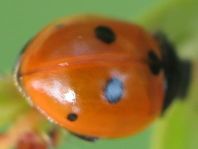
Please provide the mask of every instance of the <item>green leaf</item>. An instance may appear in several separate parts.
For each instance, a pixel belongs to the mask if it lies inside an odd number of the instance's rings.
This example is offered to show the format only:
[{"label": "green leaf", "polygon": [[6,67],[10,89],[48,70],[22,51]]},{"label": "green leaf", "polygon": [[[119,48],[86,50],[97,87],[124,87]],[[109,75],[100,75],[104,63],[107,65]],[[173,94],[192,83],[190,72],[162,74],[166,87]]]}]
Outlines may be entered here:
[{"label": "green leaf", "polygon": [[196,149],[198,145],[198,91],[198,78],[197,80],[198,73],[197,71],[198,67],[197,63],[198,51],[198,32],[197,28],[198,24],[198,8],[197,10],[198,1],[175,0],[167,4],[165,7],[154,10],[151,14],[147,14],[142,21],[144,25],[150,29],[154,30],[159,29],[165,32],[175,44],[181,57],[189,58],[193,61],[194,69],[193,68],[192,84],[189,95],[184,101],[176,101],[169,110],[167,114],[156,123],[155,133],[154,133],[152,141],[152,149]]},{"label": "green leaf", "polygon": [[23,113],[24,112],[26,112],[29,106],[26,102],[26,101],[17,90],[15,85],[11,78],[12,77],[1,77],[0,82],[0,127],[3,127],[4,125],[4,129],[9,123],[11,124],[13,120],[17,118],[17,116]]}]

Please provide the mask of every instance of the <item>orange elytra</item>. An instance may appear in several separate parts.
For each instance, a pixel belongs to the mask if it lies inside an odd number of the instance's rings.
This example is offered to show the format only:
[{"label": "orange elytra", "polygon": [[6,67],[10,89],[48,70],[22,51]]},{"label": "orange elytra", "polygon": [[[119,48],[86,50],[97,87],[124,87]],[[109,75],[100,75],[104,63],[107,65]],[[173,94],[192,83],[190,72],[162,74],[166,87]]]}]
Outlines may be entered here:
[{"label": "orange elytra", "polygon": [[59,125],[65,128],[76,135],[86,138],[114,138],[127,136],[135,134],[141,131],[145,128],[157,117],[161,114],[167,90],[166,84],[170,82],[167,78],[167,72],[164,65],[162,49],[158,40],[150,33],[146,31],[141,27],[134,24],[107,18],[91,16],[81,16],[68,19],[64,19],[51,24],[44,29],[30,41],[23,51],[17,65],[15,73],[15,77],[18,87],[32,104],[47,117]]}]

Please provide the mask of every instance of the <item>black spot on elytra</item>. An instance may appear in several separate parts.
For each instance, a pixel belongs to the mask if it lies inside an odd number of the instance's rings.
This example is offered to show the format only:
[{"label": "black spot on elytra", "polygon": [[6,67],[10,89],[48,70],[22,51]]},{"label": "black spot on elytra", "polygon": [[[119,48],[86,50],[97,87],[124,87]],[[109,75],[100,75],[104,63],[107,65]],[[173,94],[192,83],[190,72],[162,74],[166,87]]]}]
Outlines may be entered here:
[{"label": "black spot on elytra", "polygon": [[65,26],[65,24],[57,24],[56,27],[58,29],[63,29]]},{"label": "black spot on elytra", "polygon": [[113,33],[112,29],[106,26],[99,26],[95,28],[95,34],[98,39],[108,44],[112,43],[116,40],[116,36],[114,32]]},{"label": "black spot on elytra", "polygon": [[154,75],[158,75],[159,74],[162,67],[162,64],[160,60],[156,54],[155,55],[154,51],[151,50],[148,54],[149,62],[149,66],[151,71]]},{"label": "black spot on elytra", "polygon": [[67,119],[70,121],[76,121],[78,117],[77,114],[73,113],[71,113],[67,115]]}]

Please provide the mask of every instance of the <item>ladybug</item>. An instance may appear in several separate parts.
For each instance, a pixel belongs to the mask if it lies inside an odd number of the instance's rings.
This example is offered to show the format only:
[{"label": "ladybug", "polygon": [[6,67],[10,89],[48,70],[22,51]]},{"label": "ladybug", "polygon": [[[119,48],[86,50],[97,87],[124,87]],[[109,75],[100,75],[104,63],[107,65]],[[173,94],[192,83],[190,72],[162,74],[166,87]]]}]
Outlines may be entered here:
[{"label": "ladybug", "polygon": [[59,125],[67,129],[68,131],[81,138],[91,141],[101,138],[118,138],[136,134],[144,129],[163,113],[176,97],[183,97],[186,95],[190,80],[191,65],[190,61],[179,59],[172,44],[166,38],[162,33],[151,34],[138,25],[117,20],[107,18],[92,16],[80,16],[61,20],[49,25],[38,34],[27,44],[22,52],[19,60],[15,69],[15,78],[17,86],[23,95],[27,98],[29,102],[49,119]]}]

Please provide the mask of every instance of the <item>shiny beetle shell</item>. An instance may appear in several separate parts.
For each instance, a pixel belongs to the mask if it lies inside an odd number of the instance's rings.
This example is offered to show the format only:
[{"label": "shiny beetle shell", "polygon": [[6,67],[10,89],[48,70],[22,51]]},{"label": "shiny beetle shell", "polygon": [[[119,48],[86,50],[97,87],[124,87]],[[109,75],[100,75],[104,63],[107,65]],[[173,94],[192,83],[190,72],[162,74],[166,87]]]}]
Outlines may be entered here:
[{"label": "shiny beetle shell", "polygon": [[63,127],[76,134],[101,138],[113,138],[122,137],[135,134],[147,127],[156,117],[160,115],[164,98],[164,74],[160,64],[162,58],[158,44],[152,35],[139,26],[122,21],[100,17],[90,16],[82,16],[80,17],[74,17],[70,19],[63,19],[52,24],[47,27],[34,37],[25,48],[18,62],[15,75],[17,84],[20,89],[30,102],[47,117]]}]

